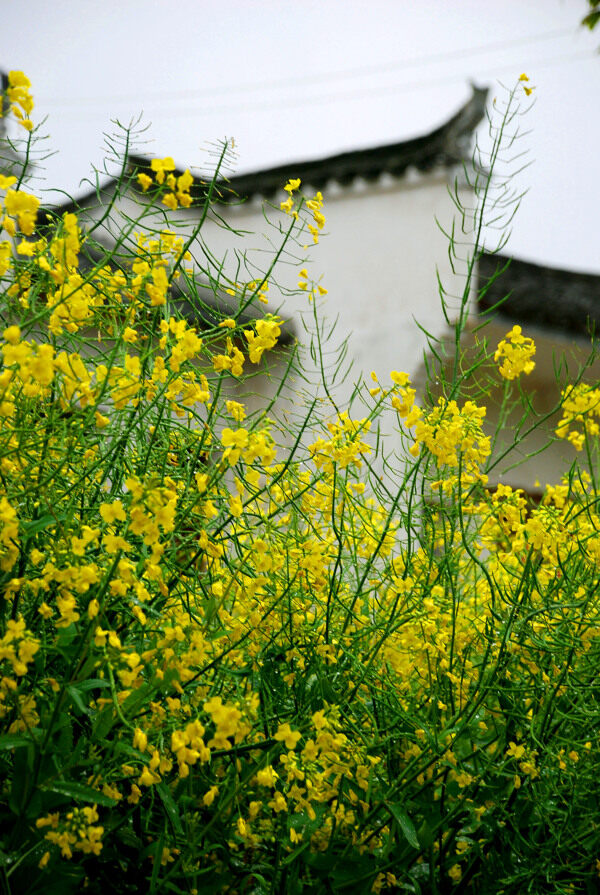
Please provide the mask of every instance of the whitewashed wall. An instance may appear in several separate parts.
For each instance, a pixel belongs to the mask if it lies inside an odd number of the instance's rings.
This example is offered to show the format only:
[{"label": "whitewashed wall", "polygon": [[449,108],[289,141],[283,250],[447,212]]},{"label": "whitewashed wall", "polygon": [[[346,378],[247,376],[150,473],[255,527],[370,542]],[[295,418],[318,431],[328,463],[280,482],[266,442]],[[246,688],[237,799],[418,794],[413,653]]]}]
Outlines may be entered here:
[{"label": "whitewashed wall", "polygon": [[[375,370],[384,386],[392,368],[410,373],[418,388],[423,388],[426,339],[416,321],[437,337],[448,339],[451,333],[442,313],[436,270],[451,296],[450,304],[456,308],[464,287],[464,265],[458,265],[458,276],[451,274],[447,239],[435,221],[449,229],[455,209],[447,190],[453,174],[440,170],[426,175],[415,174],[399,180],[389,178],[373,185],[357,182],[345,189],[331,183],[324,189],[326,224],[319,245],[299,249],[292,246],[277,268],[275,279],[281,287],[271,286],[268,306],[258,305],[258,312],[275,311],[292,324],[301,342],[306,342],[314,331],[311,308],[305,295],[287,295],[287,289],[297,287],[299,268],[306,267],[311,278],[324,284],[329,293],[318,300],[320,318],[338,322],[327,349],[328,381],[338,406],[344,409],[357,381],[363,376],[371,386],[370,373]],[[256,199],[233,208],[218,206],[217,211],[236,232],[224,229],[208,217],[192,250],[199,267],[207,267],[211,254],[231,278],[243,281],[262,275],[291,220],[278,209],[283,193],[269,205],[266,220],[262,200]],[[535,482],[555,482],[574,456],[573,448],[561,441],[541,453],[535,453],[552,439],[557,420],[553,416],[493,470],[492,483],[500,481],[535,490]],[[539,414],[547,414],[558,398],[553,372],[557,354],[568,352],[573,370],[583,360],[589,346],[542,331],[530,333],[538,344],[536,373],[523,380]],[[276,393],[289,356],[289,348],[265,356],[254,377],[240,386],[233,380],[226,385],[228,394],[244,401],[250,411],[261,411]],[[293,389],[327,403],[323,388],[318,386],[320,374],[307,351],[303,356],[309,382],[299,376],[278,402],[274,415],[280,422],[278,441],[290,444],[289,419],[303,417],[304,405]],[[136,217],[145,198],[137,195],[121,198],[110,225],[117,231],[127,218]],[[336,346],[346,338],[348,347],[344,369],[351,361],[352,370],[344,383],[331,376]],[[386,453],[400,449],[395,413],[382,417]],[[191,209],[169,214],[182,234],[190,233],[197,221],[197,210]],[[515,410],[499,439],[496,456],[511,447],[512,431],[519,421]],[[502,395],[491,391],[488,397],[488,432],[494,432]],[[511,326],[497,321],[487,329],[492,348]],[[164,212],[153,212],[147,223],[160,229],[165,226]],[[365,415],[365,406],[356,400],[351,412],[355,418]],[[464,259],[472,246],[465,236],[459,252]],[[100,209],[90,208],[91,217],[97,217]],[[510,469],[520,459],[525,463]]]},{"label": "whitewashed wall", "polygon": [[[297,287],[299,268],[306,267],[310,277],[327,288],[328,294],[318,299],[320,319],[338,323],[329,344],[326,365],[333,365],[336,345],[347,339],[346,369],[350,361],[353,367],[345,382],[335,381],[330,366],[329,383],[336,401],[344,407],[361,375],[372,385],[369,374],[375,370],[384,385],[389,383],[389,372],[394,369],[414,374],[422,364],[427,339],[416,324],[441,337],[447,330],[441,308],[436,269],[450,293],[461,294],[465,282],[451,274],[447,238],[436,224],[436,219],[449,228],[455,209],[447,190],[453,174],[442,169],[428,174],[413,173],[400,180],[388,177],[372,185],[358,181],[344,189],[332,183],[323,189],[326,224],[318,246],[294,247],[283,257],[274,276],[281,289],[271,286],[268,306],[259,305],[260,311],[277,311],[292,324],[301,342],[307,340],[305,330],[314,331],[311,307],[305,294],[286,296],[287,289]],[[225,259],[224,269],[232,279],[247,280],[263,273],[280,241],[279,226],[287,228],[291,219],[278,210],[279,201],[287,195],[283,193],[268,208],[269,224],[265,219],[262,200],[255,199],[234,208],[218,207],[217,211],[239,235],[208,218],[192,251],[199,266],[207,266],[210,253],[217,259]],[[251,404],[258,407],[261,397],[275,393],[277,372],[283,368],[284,358],[272,359],[265,365],[273,367],[267,375],[253,379],[250,387],[258,394]],[[140,196],[121,198],[111,226],[139,213]],[[181,233],[189,233],[197,220],[197,212],[190,208],[171,215]],[[400,446],[394,435],[395,415],[384,420],[387,451]],[[298,379],[296,385],[314,395],[319,374],[313,369],[311,386]],[[353,409],[353,416],[365,415],[359,401]],[[302,357],[310,376],[311,358],[307,352]],[[161,228],[160,213],[147,221]],[[467,255],[468,239],[461,251]],[[310,185],[302,185],[311,196]]]},{"label": "whitewashed wall", "polygon": [[[403,180],[374,185],[357,183],[348,188],[324,189],[326,224],[318,246],[308,246],[306,269],[329,290],[327,296],[319,299],[320,311],[331,320],[338,318],[337,339],[349,339],[349,355],[354,365],[353,380],[374,370],[386,381],[391,369],[414,371],[422,359],[425,341],[413,318],[438,335],[445,329],[437,286],[436,266],[440,268],[441,278],[451,286],[452,282],[447,252],[447,240],[436,225],[436,217],[447,226],[452,218],[453,206],[447,191],[446,171],[430,175],[417,175],[414,182]],[[227,216],[233,226],[259,234],[264,233],[266,227],[261,207],[252,202]],[[207,241],[224,253],[232,244],[232,235],[209,225],[204,231]],[[295,297],[283,302],[283,314],[297,315],[306,309],[306,302]],[[239,243],[256,248],[250,255],[260,263],[261,238],[240,237]],[[297,281],[296,270],[290,271],[282,278],[294,286]],[[290,220],[281,214],[280,218],[285,225]]]}]

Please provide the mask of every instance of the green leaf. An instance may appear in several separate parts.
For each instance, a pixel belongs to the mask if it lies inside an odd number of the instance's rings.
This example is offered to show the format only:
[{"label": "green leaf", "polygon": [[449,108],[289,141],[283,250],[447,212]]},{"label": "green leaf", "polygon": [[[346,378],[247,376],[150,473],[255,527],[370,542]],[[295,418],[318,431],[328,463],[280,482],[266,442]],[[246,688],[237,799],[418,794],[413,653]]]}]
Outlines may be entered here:
[{"label": "green leaf", "polygon": [[150,882],[150,895],[154,895],[154,893],[158,891],[157,888],[158,877],[160,872],[161,862],[161,858],[164,842],[164,831],[161,832],[156,844],[154,851],[153,870]]},{"label": "green leaf", "polygon": [[64,516],[58,517],[48,514],[47,514],[32,521],[21,523],[21,527],[26,537],[33,535],[42,531],[51,526],[55,526],[56,524],[64,521],[66,517]]},{"label": "green leaf", "polygon": [[184,835],[183,828],[176,804],[169,789],[164,783],[159,783],[155,788],[159,795],[162,801],[168,816],[176,833],[182,836]]},{"label": "green leaf", "polygon": [[85,691],[98,688],[109,688],[111,684],[107,681],[99,678],[92,678],[90,679],[82,680],[77,682],[75,686],[81,691]]},{"label": "green leaf", "polygon": [[74,741],[72,724],[69,718],[67,716],[66,721],[67,723],[61,725],[57,732],[58,736],[53,736],[53,751],[57,754],[62,756],[67,755],[71,756],[73,751],[73,739]]},{"label": "green leaf", "polygon": [[137,852],[141,852],[143,846],[139,837],[130,829],[126,827],[121,827],[118,832],[118,841],[128,847],[135,849]]},{"label": "green leaf", "polygon": [[14,754],[13,760],[12,783],[9,800],[9,807],[12,812],[18,816],[20,816],[25,805],[30,791],[30,784],[33,778],[32,774],[33,764],[33,751],[31,742],[29,740],[26,747],[22,746],[17,748]]},{"label": "green leaf", "polygon": [[112,807],[116,804],[116,800],[111,798],[89,786],[69,781],[55,781],[44,786],[46,790],[78,800],[107,807]]},{"label": "green leaf", "polygon": [[150,701],[151,696],[153,696],[156,690],[155,686],[151,684],[146,684],[131,693],[123,703],[121,707],[124,717],[130,719],[134,718],[139,709]]},{"label": "green leaf", "polygon": [[31,745],[31,739],[22,735],[15,734],[0,735],[0,751],[11,749],[18,747]]},{"label": "green leaf", "polygon": [[372,866],[367,856],[362,856],[354,859],[345,859],[342,864],[332,867],[329,876],[334,883],[345,888],[350,884],[355,883],[351,890],[356,891],[355,887],[357,878],[361,877],[370,870]]},{"label": "green leaf", "polygon": [[306,856],[306,861],[308,865],[320,874],[329,873],[336,863],[337,857],[329,852],[323,853],[319,852],[319,853],[308,852]]},{"label": "green leaf", "polygon": [[307,840],[301,843],[296,849],[291,852],[284,858],[279,861],[280,866],[285,866],[293,863],[296,858],[310,846],[311,842],[307,838]]},{"label": "green leaf", "polygon": [[90,711],[89,707],[84,703],[81,695],[77,688],[77,687],[70,685],[66,687],[66,691],[79,711],[83,714],[89,715]]},{"label": "green leaf", "polygon": [[590,30],[594,29],[600,20],[600,12],[592,12],[587,15],[582,21],[582,25],[587,26]]},{"label": "green leaf", "polygon": [[43,804],[42,793],[36,789],[31,796],[24,815],[29,819],[34,820],[42,814],[44,813],[43,808]]},{"label": "green leaf", "polygon": [[92,732],[92,741],[104,740],[112,728],[118,720],[114,712],[114,708],[111,704],[104,707],[96,718]]},{"label": "green leaf", "polygon": [[420,847],[415,827],[405,811],[403,811],[399,805],[385,802],[386,806],[390,812],[408,842],[412,847],[417,849]]}]

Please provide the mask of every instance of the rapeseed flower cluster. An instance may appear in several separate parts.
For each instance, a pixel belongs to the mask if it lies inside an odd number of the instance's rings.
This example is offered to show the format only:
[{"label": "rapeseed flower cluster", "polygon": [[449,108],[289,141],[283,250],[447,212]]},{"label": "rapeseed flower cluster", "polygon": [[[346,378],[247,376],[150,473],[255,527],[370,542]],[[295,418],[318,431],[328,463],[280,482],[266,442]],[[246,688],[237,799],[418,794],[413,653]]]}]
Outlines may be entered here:
[{"label": "rapeseed flower cluster", "polygon": [[[193,258],[176,231],[136,232],[130,257],[118,265],[106,254],[91,270],[78,263],[87,238],[72,212],[36,231],[37,203],[14,197],[3,207],[14,228],[3,252],[4,302],[0,379],[0,840],[15,891],[58,885],[90,891],[242,891],[266,881],[271,891],[388,892],[461,889],[517,893],[546,878],[555,892],[595,886],[600,845],[594,795],[600,760],[597,671],[600,654],[600,598],[596,582],[600,543],[596,473],[574,465],[562,481],[545,487],[539,503],[509,485],[486,488],[493,457],[483,404],[455,382],[436,400],[420,399],[406,372],[392,370],[388,387],[375,377],[358,414],[351,405],[302,421],[292,450],[277,444],[278,421],[251,411],[237,389],[247,363],[263,365],[280,338],[282,319],[274,314],[239,324],[249,294],[254,297],[273,276],[232,287],[232,308],[194,326],[172,299],[172,281]],[[578,384],[563,391],[560,434],[596,450],[598,390]],[[379,475],[379,413],[393,413],[406,449],[393,478]],[[536,346],[514,327],[499,347],[500,379],[527,373]],[[142,189],[167,189],[184,208],[188,181],[175,180],[173,160],[166,157],[136,178]],[[287,185],[290,215],[306,206],[317,232],[323,224],[321,196],[304,200],[294,178]],[[32,251],[19,251],[20,229]]]},{"label": "rapeseed flower cluster", "polygon": [[503,379],[514,380],[523,373],[529,375],[535,367],[535,362],[531,359],[534,355],[536,350],[533,340],[529,337],[523,336],[521,326],[515,325],[498,346],[494,356],[496,362],[501,361],[499,369]]},{"label": "rapeseed flower cluster", "polygon": [[[319,190],[312,198],[303,200],[304,207],[311,213],[312,219],[312,223],[306,222],[306,226],[312,237],[314,245],[319,242],[319,236],[320,232],[324,227],[326,219],[322,211],[323,203],[323,195]],[[290,179],[283,189],[289,193],[288,198],[280,203],[280,209],[298,220],[298,213],[300,205],[295,204],[294,193],[299,190],[301,183],[300,179]]]},{"label": "rapeseed flower cluster", "polygon": [[[37,819],[36,824],[37,829],[51,828],[44,836],[47,841],[60,848],[62,857],[72,858],[74,849],[79,850],[85,854],[99,855],[102,849],[102,843],[101,838],[104,831],[103,827],[95,825],[99,818],[98,813],[95,806],[74,809],[68,812],[62,820],[59,812]],[[39,866],[43,869],[49,861],[51,852],[46,851],[40,861]]]},{"label": "rapeseed flower cluster", "polygon": [[193,200],[190,192],[194,182],[193,177],[188,169],[178,176],[173,173],[176,169],[175,163],[171,157],[152,159],[150,167],[153,176],[142,172],[137,175],[137,183],[145,194],[153,184],[162,189],[162,196],[161,201],[169,210],[174,211],[179,207],[188,208],[192,205]]},{"label": "rapeseed flower cluster", "polygon": [[583,383],[570,385],[562,391],[561,398],[562,417],[555,430],[557,437],[567,439],[579,452],[584,446],[587,439],[595,441],[600,433],[600,389]]},{"label": "rapeseed flower cluster", "polygon": [[[6,97],[10,104],[10,111],[20,125],[28,131],[32,130],[34,125],[30,118],[31,113],[34,107],[33,98],[30,92],[31,82],[22,71],[11,70],[8,74],[8,87],[6,91]],[[3,113],[0,107],[0,115]]]},{"label": "rapeseed flower cluster", "polygon": [[[2,221],[2,228],[12,237],[16,236],[18,230],[22,235],[27,236],[33,235],[37,219],[37,212],[41,201],[33,195],[21,189],[13,190],[12,186],[17,182],[17,177],[3,177],[2,188],[7,189],[5,194],[0,201],[4,210],[4,217]],[[24,243],[20,243],[20,247],[24,247]],[[9,264],[6,258],[5,265]],[[20,254],[26,254],[22,250]]]}]

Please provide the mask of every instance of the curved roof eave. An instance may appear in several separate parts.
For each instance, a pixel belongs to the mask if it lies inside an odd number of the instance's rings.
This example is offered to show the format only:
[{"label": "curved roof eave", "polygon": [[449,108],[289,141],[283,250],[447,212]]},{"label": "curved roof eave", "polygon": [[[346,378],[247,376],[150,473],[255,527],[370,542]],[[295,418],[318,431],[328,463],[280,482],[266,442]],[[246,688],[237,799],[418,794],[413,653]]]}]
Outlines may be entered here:
[{"label": "curved roof eave", "polygon": [[498,253],[483,253],[478,259],[480,283],[487,284],[480,294],[478,302],[480,314],[496,313],[503,318],[581,337],[589,337],[592,332],[600,333],[600,275],[555,268],[509,257]]},{"label": "curved roof eave", "polygon": [[[268,197],[279,191],[290,177],[300,178],[303,184],[319,189],[332,180],[342,185],[348,185],[358,178],[373,182],[385,173],[400,178],[410,169],[427,172],[439,167],[451,167],[469,161],[468,151],[473,133],[485,114],[488,89],[471,85],[472,93],[467,102],[446,122],[434,130],[420,137],[370,148],[353,150],[317,159],[293,161],[253,172],[239,174],[219,181],[215,199],[228,203],[233,199],[248,199],[258,195]],[[74,200],[52,207],[52,212],[59,215],[67,211],[75,211],[90,204],[115,183],[118,178],[113,178]],[[150,168],[151,158],[131,153],[127,159],[130,170]],[[191,192],[201,199],[206,195],[208,184],[197,180]],[[172,172],[177,176],[184,172],[182,168]]]}]

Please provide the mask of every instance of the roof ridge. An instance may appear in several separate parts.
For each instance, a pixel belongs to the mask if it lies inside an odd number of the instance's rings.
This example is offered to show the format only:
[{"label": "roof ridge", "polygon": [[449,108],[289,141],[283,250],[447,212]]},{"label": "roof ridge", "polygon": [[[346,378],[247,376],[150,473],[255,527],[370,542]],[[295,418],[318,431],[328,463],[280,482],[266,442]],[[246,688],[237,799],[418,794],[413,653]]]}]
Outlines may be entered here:
[{"label": "roof ridge", "polygon": [[[410,167],[425,172],[440,166],[450,167],[467,160],[467,148],[474,130],[484,116],[488,90],[471,84],[472,94],[466,103],[447,121],[432,131],[418,137],[363,149],[351,150],[315,159],[287,162],[266,168],[221,179],[218,185],[227,192],[219,198],[226,202],[233,196],[245,199],[256,195],[271,196],[282,189],[284,182],[291,176],[300,178],[304,184],[320,189],[331,179],[345,185],[360,177],[369,180],[375,180],[385,173],[401,178]],[[118,179],[114,177],[78,198],[52,208],[55,214],[85,206],[101,191],[110,187]],[[126,160],[132,168],[150,168],[151,157],[130,152]],[[205,185],[195,183],[197,193],[205,192]],[[183,171],[177,168],[173,173],[177,176]]]}]

